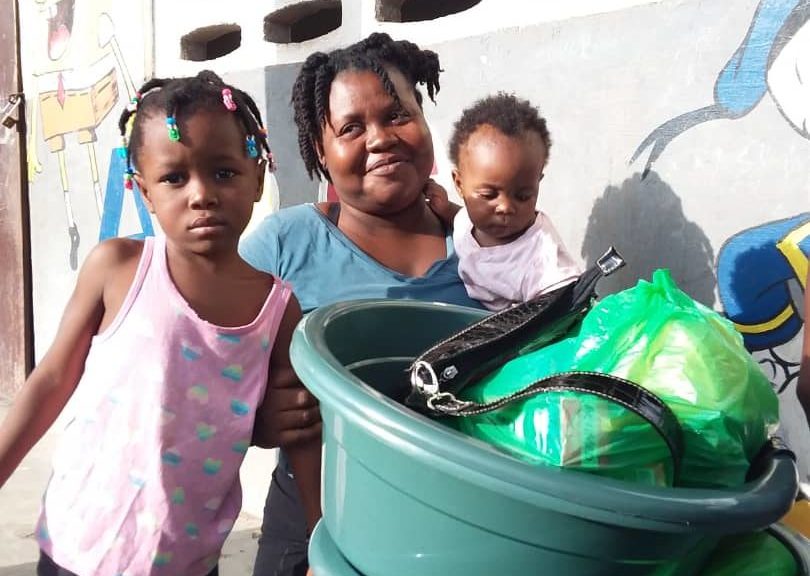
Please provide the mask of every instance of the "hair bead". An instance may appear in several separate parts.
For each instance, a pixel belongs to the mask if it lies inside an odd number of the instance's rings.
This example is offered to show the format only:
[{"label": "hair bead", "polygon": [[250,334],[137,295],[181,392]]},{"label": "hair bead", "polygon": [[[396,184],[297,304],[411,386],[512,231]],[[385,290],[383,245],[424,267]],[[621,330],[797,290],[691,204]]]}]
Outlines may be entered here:
[{"label": "hair bead", "polygon": [[259,154],[256,145],[255,137],[252,135],[248,135],[246,138],[246,143],[247,153],[250,158],[257,158]]},{"label": "hair bead", "polygon": [[180,135],[177,126],[176,120],[173,115],[166,118],[166,123],[168,130],[169,137],[171,141],[176,142],[180,140]]}]

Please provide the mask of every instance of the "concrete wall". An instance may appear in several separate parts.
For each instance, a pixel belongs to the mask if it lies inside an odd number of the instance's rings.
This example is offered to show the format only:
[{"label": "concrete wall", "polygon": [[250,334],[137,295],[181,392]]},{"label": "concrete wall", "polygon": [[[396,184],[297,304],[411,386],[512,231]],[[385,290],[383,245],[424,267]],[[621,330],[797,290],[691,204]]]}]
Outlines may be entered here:
[{"label": "concrete wall", "polygon": [[[288,95],[300,61],[314,50],[329,50],[380,29],[438,51],[444,70],[438,104],[424,107],[440,152],[460,110],[478,97],[500,90],[513,91],[539,105],[549,122],[554,142],[540,200],[573,252],[589,263],[609,244],[617,245],[631,265],[606,285],[610,291],[625,288],[659,267],[669,267],[680,285],[703,303],[728,313],[746,335],[746,341],[781,394],[784,422],[796,450],[810,455],[810,439],[794,398],[802,320],[800,303],[807,268],[810,173],[805,169],[810,147],[806,125],[809,77],[807,12],[797,0],[716,0],[523,2],[519,0],[484,0],[466,12],[423,23],[378,23],[373,0],[343,0],[342,26],[322,37],[298,44],[280,45],[263,41],[263,18],[271,12],[299,2],[233,0],[227,3],[202,0],[156,3],[154,45],[150,34],[116,34],[135,85],[153,67],[157,75],[183,75],[210,67],[255,95],[267,118],[272,146],[280,166],[274,187],[259,212],[315,199],[323,192],[306,178],[298,155]],[[43,168],[32,188],[36,336],[40,355],[49,341],[75,276],[67,260],[65,214],[57,156],[49,153],[41,135],[34,134]],[[76,185],[73,202],[83,239],[75,259],[79,262],[98,235],[99,220],[88,173],[87,151],[70,136],[65,162]],[[181,60],[180,38],[200,27],[236,23],[242,30],[242,47],[207,63]],[[149,31],[149,4],[115,2],[110,11],[116,29]],[[110,168],[110,147],[117,144],[113,120],[126,98],[122,86],[115,113],[103,118],[97,127],[101,183]],[[439,155],[440,181],[447,182],[447,160]],[[142,228],[137,217],[124,218],[136,233]],[[38,3],[24,3],[36,24]],[[29,49],[42,51],[42,40],[31,39]],[[96,4],[101,0],[75,0],[77,7]],[[27,72],[36,76],[38,68],[23,61]],[[29,102],[37,89],[26,86]]]}]

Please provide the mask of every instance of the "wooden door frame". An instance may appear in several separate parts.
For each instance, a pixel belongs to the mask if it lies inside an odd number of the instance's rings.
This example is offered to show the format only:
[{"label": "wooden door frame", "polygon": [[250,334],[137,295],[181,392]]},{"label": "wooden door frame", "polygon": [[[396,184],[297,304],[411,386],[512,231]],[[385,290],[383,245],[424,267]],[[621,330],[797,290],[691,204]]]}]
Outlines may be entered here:
[{"label": "wooden door frame", "polygon": [[[0,127],[0,399],[12,397],[19,390],[33,367],[34,358],[31,277],[31,257],[29,204],[26,157],[26,108],[24,95],[12,116],[17,122],[12,128]],[[14,55],[0,60],[0,110],[6,104],[9,94],[23,94],[20,40],[20,17],[18,0],[0,0],[0,13],[13,14],[13,18],[0,22],[0,54]]]}]

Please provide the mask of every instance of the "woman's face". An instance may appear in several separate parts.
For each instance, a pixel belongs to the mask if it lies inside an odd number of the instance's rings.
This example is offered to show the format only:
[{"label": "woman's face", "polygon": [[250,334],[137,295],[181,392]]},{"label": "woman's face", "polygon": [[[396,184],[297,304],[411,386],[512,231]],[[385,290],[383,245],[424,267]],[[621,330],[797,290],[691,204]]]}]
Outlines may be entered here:
[{"label": "woman's face", "polygon": [[386,70],[399,98],[398,103],[386,92],[379,78],[374,72],[365,70],[346,70],[339,73],[332,82],[329,96],[328,111],[319,153],[341,202],[351,206],[364,213],[379,215],[394,214],[408,207],[421,198],[422,191],[431,172],[434,160],[431,136],[411,85],[400,71],[387,66]]}]

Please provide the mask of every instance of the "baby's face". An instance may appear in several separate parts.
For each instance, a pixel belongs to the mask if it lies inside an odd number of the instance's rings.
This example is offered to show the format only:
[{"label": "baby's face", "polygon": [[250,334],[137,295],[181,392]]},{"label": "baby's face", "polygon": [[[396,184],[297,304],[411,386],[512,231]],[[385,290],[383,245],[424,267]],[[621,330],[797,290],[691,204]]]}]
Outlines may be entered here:
[{"label": "baby's face", "polygon": [[535,220],[539,184],[542,177],[548,154],[546,147],[538,133],[529,131],[513,136],[506,135],[490,125],[481,125],[460,148],[458,165],[453,174],[457,190],[463,199],[473,226],[473,235],[481,246],[490,246],[506,244],[518,238]]}]

